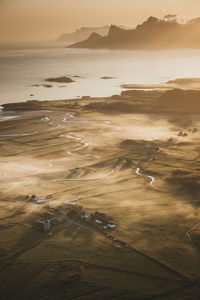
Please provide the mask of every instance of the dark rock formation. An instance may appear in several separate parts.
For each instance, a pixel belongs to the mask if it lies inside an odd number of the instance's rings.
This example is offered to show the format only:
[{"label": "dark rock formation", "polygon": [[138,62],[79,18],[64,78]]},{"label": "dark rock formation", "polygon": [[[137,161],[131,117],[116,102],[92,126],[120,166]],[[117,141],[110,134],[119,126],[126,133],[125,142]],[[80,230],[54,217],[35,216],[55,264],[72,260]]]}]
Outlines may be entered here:
[{"label": "dark rock formation", "polygon": [[64,76],[63,77],[51,78],[46,79],[45,81],[50,82],[66,83],[70,83],[74,82],[72,79]]},{"label": "dark rock formation", "polygon": [[79,42],[70,46],[72,48],[91,48],[96,49],[100,48],[109,49],[122,49],[127,50],[131,49],[140,50],[166,49],[187,48],[200,48],[200,18],[194,19],[189,21],[185,23],[179,23],[175,15],[168,15],[164,19],[160,19],[150,16],[145,22],[138,26],[134,29],[130,30],[126,30],[113,25],[111,25],[107,35],[106,36],[102,36],[96,33],[92,33],[89,38],[81,42]]}]

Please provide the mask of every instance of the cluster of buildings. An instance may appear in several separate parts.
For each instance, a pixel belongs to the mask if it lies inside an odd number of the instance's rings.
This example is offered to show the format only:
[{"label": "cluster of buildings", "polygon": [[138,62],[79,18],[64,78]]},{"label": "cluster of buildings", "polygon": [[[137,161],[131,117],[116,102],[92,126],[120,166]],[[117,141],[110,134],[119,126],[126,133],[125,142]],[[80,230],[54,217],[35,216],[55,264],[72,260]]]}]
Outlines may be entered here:
[{"label": "cluster of buildings", "polygon": [[81,218],[86,218],[91,223],[95,225],[104,230],[113,230],[117,227],[115,223],[109,219],[107,215],[103,213],[98,212],[92,213],[90,216],[86,211],[82,211],[81,214]]},{"label": "cluster of buildings", "polygon": [[42,216],[41,220],[36,220],[34,224],[34,227],[39,230],[41,231],[45,231],[47,232],[51,230],[52,226],[57,224],[59,223],[58,219],[54,213],[50,212],[46,211],[48,212],[45,212]]},{"label": "cluster of buildings", "polygon": [[[35,225],[37,229],[47,231],[47,232],[51,230],[52,226],[57,224],[64,223],[69,217],[73,218],[78,219],[87,223],[87,224],[97,228],[97,229],[101,229],[105,231],[110,231],[115,230],[117,226],[105,213],[97,212],[89,214],[83,207],[77,204],[73,204],[70,202],[78,202],[78,198],[73,200],[68,200],[66,204],[62,206],[51,208],[47,205],[45,205],[45,209],[42,214],[38,216],[38,220],[35,221]],[[29,201],[33,202],[35,207],[35,205],[39,206],[39,205],[43,204],[50,199],[52,195],[48,196],[45,200],[39,200],[36,195],[32,195],[29,199]]]},{"label": "cluster of buildings", "polygon": [[71,215],[73,215],[87,222],[87,223],[102,229],[106,231],[113,230],[118,226],[107,216],[107,215],[103,213],[97,212],[90,214],[80,206],[75,206],[73,211],[71,211]]}]

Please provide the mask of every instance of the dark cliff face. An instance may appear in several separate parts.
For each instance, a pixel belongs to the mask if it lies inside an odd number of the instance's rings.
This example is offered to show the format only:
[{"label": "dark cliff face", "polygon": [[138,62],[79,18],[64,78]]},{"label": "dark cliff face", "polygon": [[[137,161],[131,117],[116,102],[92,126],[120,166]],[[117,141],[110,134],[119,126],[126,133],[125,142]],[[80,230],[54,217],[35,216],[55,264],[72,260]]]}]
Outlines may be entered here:
[{"label": "dark cliff face", "polygon": [[93,34],[86,40],[75,44],[69,47],[82,48],[95,48],[118,49],[132,49],[145,50],[152,49],[150,50],[185,48],[200,48],[200,18],[194,19],[189,21],[185,24],[180,24],[175,20],[174,16],[169,17],[162,19],[162,20],[151,16],[143,23],[139,25],[134,29],[130,30],[126,30],[116,26],[111,25],[107,35],[103,37],[99,35]]},{"label": "dark cliff face", "polygon": [[102,45],[104,41],[102,36],[96,33],[92,33],[87,40],[73,44],[74,45],[69,46],[69,48],[95,48],[93,49],[98,48],[102,48],[101,45]]},{"label": "dark cliff face", "polygon": [[111,25],[109,30],[108,33],[108,37],[112,38],[113,37],[120,35],[120,34],[124,34],[124,33],[128,31],[126,30],[121,28],[114,25]]},{"label": "dark cliff face", "polygon": [[103,37],[101,35],[94,32],[95,33],[93,33],[89,36],[88,41],[95,41],[96,40],[97,41]]}]

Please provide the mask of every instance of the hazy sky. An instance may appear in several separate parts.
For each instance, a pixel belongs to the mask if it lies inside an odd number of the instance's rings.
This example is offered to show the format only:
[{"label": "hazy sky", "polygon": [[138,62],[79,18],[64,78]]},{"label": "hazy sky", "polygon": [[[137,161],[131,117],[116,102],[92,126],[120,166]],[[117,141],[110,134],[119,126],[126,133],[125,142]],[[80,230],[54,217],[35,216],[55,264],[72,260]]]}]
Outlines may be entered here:
[{"label": "hazy sky", "polygon": [[27,40],[51,39],[62,33],[71,31],[82,26],[99,26],[107,24],[119,24],[133,27],[137,24],[142,22],[150,15],[161,17],[169,13],[178,14],[185,17],[191,18],[200,16],[200,0],[0,0],[0,42],[6,41]]}]

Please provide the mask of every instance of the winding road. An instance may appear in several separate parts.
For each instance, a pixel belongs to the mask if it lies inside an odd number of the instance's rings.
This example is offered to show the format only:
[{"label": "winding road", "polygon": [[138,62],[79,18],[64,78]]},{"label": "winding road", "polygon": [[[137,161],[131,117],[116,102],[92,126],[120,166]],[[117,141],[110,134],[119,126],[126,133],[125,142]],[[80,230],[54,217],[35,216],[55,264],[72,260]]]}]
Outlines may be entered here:
[{"label": "winding road", "polygon": [[146,177],[151,179],[150,184],[152,187],[155,180],[155,177],[149,175],[145,175],[141,173],[140,174],[140,169],[142,169],[138,167],[136,170],[136,174],[140,176],[146,176]]}]

